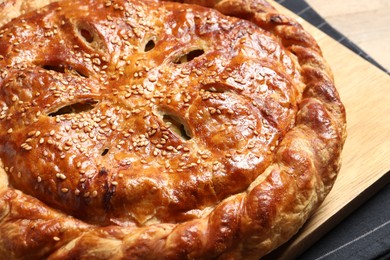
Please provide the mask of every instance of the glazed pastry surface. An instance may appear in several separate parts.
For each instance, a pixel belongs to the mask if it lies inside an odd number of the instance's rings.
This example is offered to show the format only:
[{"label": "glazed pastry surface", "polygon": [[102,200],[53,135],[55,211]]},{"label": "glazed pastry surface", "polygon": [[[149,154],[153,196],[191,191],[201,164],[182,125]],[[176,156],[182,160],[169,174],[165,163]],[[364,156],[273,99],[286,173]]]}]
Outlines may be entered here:
[{"label": "glazed pastry surface", "polygon": [[[0,174],[0,255],[6,254],[11,259],[88,259],[92,257],[99,259],[256,259],[268,253],[293,236],[323,200],[335,181],[340,165],[340,156],[345,137],[345,111],[333,82],[332,75],[315,41],[297,22],[279,13],[266,1],[189,1],[185,3],[151,0],[121,0],[115,1],[83,0],[73,1],[63,0],[19,16],[2,18],[8,23],[0,28],[0,157],[4,166]],[[5,1],[3,8],[16,8],[17,4]],[[35,9],[47,3],[37,1],[38,5],[24,10]]]}]

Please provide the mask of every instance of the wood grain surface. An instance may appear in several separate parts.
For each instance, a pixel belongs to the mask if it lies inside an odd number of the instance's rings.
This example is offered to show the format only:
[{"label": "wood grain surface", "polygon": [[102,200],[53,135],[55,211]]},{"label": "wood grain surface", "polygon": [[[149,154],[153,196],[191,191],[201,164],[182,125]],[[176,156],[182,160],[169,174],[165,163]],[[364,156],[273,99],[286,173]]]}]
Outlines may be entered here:
[{"label": "wood grain surface", "polygon": [[348,137],[343,150],[343,164],[335,185],[323,204],[302,229],[292,240],[270,255],[268,259],[293,259],[301,254],[355,209],[363,203],[378,190],[390,181],[390,94],[390,76],[375,67],[320,31],[292,13],[275,3],[279,10],[297,19],[316,39],[319,43],[327,60],[332,68],[335,77],[336,85],[347,111]]},{"label": "wood grain surface", "polygon": [[344,35],[362,49],[388,71],[390,71],[390,0],[350,0],[346,1],[334,0],[306,0],[307,3],[333,27]]}]

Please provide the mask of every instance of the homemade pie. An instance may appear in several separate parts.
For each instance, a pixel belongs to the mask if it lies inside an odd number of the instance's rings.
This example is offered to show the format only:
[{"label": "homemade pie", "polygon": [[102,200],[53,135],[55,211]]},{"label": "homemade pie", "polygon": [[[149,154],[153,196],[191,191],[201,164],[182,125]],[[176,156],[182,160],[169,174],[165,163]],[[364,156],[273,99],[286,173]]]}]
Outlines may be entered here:
[{"label": "homemade pie", "polygon": [[[23,14],[23,4],[31,1],[6,1],[2,5],[3,23],[11,21],[0,28],[0,156],[3,166],[0,172],[0,255],[11,259],[256,259],[265,255],[292,237],[318,207],[332,187],[340,167],[340,155],[346,135],[345,111],[334,85],[332,74],[315,40],[294,20],[280,13],[264,0],[190,1],[186,4],[169,1],[147,0],[68,0],[52,3],[40,9]],[[13,14],[6,12],[7,7],[17,11]]]}]

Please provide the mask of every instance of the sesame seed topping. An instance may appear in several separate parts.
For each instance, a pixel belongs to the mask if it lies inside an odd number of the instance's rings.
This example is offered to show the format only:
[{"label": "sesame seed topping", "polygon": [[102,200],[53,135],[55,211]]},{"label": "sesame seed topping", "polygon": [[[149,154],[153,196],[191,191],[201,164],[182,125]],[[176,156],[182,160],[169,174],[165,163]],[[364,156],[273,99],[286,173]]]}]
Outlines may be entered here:
[{"label": "sesame seed topping", "polygon": [[[89,25],[83,28],[87,31],[78,35],[92,33],[93,42],[89,49],[73,40],[60,40],[64,49],[64,61],[58,70],[36,64],[28,65],[26,69],[33,75],[40,71],[44,86],[28,86],[31,81],[27,72],[18,76],[21,83],[32,88],[29,96],[18,91],[9,92],[12,101],[0,106],[0,119],[18,116],[28,124],[35,130],[21,136],[19,143],[24,150],[36,150],[37,154],[25,153],[30,161],[43,155],[36,163],[48,162],[47,167],[52,179],[26,171],[25,176],[32,176],[40,192],[45,192],[43,185],[60,185],[57,196],[64,197],[80,196],[76,200],[86,201],[99,196],[99,202],[85,203],[87,211],[91,206],[104,207],[101,202],[109,200],[112,192],[124,192],[115,188],[120,184],[131,193],[132,185],[127,185],[127,178],[137,178],[138,171],[144,169],[149,176],[161,174],[161,180],[176,180],[163,174],[184,172],[191,178],[208,170],[206,178],[197,177],[200,182],[216,174],[210,171],[228,171],[229,167],[224,164],[231,156],[240,161],[239,152],[248,152],[263,140],[252,142],[255,137],[247,134],[248,129],[242,129],[249,140],[238,140],[241,147],[232,150],[234,155],[227,154],[224,158],[221,152],[209,147],[209,140],[213,138],[213,133],[203,139],[202,124],[212,131],[221,131],[217,137],[223,140],[225,131],[228,135],[235,131],[233,124],[219,124],[223,121],[244,121],[243,117],[233,118],[236,109],[243,110],[249,115],[250,110],[235,104],[228,94],[238,94],[235,82],[249,84],[244,72],[236,69],[234,64],[216,57],[215,61],[208,61],[206,55],[197,58],[189,65],[172,64],[172,56],[186,48],[181,42],[173,54],[165,53],[166,48],[158,42],[161,28],[156,31],[154,23],[144,15],[141,9],[122,12],[112,12],[125,9],[114,1],[104,0],[101,12],[107,19],[100,24],[112,35],[107,38],[93,31],[88,32]],[[149,37],[153,37],[157,52],[163,51],[157,61],[150,60],[153,56],[145,50],[143,44]],[[170,125],[164,120],[162,111],[174,114],[180,119],[180,130],[176,122]],[[50,24],[48,18],[45,27],[46,37],[51,37],[58,32],[55,24]],[[12,73],[11,79],[2,80],[12,87],[14,70],[0,69],[1,77],[7,77]],[[112,57],[109,52],[97,48],[110,46],[119,50],[118,56]],[[210,58],[218,54],[213,43],[205,48],[205,52],[211,51]],[[4,123],[8,134],[14,133],[15,124]],[[263,130],[263,125],[254,123],[254,127],[243,122],[253,133],[256,127]],[[24,44],[15,40],[9,43],[22,49]],[[250,95],[257,89],[248,86],[244,93]],[[167,183],[162,192],[171,189],[177,184]],[[185,130],[191,130],[191,138],[177,138],[186,134]],[[205,31],[198,23],[205,23],[205,17],[200,21],[196,21],[198,30]],[[209,17],[206,23],[213,24],[217,22],[214,17]],[[250,153],[264,153],[264,148],[260,147]],[[91,110],[84,109],[92,102],[96,101]],[[161,192],[145,196],[146,201]],[[208,126],[211,121],[219,125],[214,128]],[[54,39],[46,38],[42,47]],[[197,121],[200,117],[207,118],[204,122]],[[260,81],[257,73],[253,82]],[[109,167],[106,172],[100,171],[103,167]],[[227,51],[224,44],[219,51]],[[18,133],[8,136],[16,139]],[[56,23],[60,29],[61,18]],[[106,147],[109,154],[102,153]],[[129,216],[138,214],[130,211]],[[78,64],[69,65],[72,60]],[[107,180],[111,187],[105,187]],[[56,242],[60,237],[53,237]],[[36,125],[31,124],[39,119]],[[46,127],[38,127],[46,123]],[[137,20],[143,15],[142,21]],[[237,68],[245,70],[244,66]],[[28,77],[24,82],[22,77]],[[132,210],[131,204],[127,209]],[[222,92],[226,88],[228,93]]]},{"label": "sesame seed topping", "polygon": [[21,148],[22,148],[27,151],[28,151],[32,150],[32,146],[28,145],[27,143],[23,143],[21,146]]},{"label": "sesame seed topping", "polygon": [[57,178],[62,180],[66,180],[67,177],[62,173],[57,173],[56,176]]}]

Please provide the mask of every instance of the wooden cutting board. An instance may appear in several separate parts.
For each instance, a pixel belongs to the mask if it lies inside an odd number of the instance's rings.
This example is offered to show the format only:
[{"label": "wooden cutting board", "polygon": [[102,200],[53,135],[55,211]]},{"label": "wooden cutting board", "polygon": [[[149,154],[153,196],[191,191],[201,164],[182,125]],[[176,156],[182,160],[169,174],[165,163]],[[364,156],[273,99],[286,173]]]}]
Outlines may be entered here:
[{"label": "wooden cutting board", "polygon": [[267,258],[274,259],[293,259],[301,254],[371,196],[390,181],[390,76],[378,69],[331,38],[281,6],[273,3],[282,12],[297,19],[316,39],[321,47],[324,55],[333,70],[337,87],[347,112],[348,135],[343,152],[343,164],[337,180],[331,192],[318,210],[295,237],[286,244],[274,252]]}]

